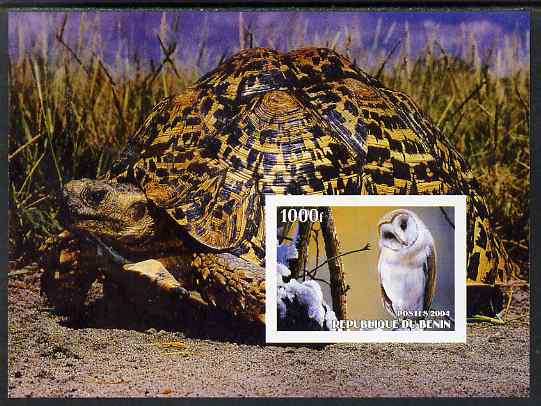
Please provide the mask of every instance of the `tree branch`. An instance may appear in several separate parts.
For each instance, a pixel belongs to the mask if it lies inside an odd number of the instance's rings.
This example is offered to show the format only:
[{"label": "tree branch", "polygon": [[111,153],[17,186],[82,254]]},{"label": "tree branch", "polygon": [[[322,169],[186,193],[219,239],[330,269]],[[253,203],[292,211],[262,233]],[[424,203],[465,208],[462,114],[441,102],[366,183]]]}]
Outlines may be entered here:
[{"label": "tree branch", "polygon": [[333,305],[333,309],[338,319],[345,319],[347,312],[347,300],[345,292],[346,290],[344,279],[343,263],[340,258],[340,244],[337,235],[331,208],[325,207],[321,209],[323,216],[323,220],[321,224],[322,232],[325,244],[325,249],[327,258],[332,259],[328,263],[330,277],[331,293]]}]

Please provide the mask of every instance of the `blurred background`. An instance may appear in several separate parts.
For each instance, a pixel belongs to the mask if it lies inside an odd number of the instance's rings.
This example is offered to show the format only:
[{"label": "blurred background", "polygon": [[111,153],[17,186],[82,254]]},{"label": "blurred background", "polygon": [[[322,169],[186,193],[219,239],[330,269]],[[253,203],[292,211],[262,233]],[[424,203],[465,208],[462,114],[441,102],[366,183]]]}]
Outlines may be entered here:
[{"label": "blurred background", "polygon": [[37,259],[36,249],[47,237],[60,229],[53,197],[62,183],[72,178],[95,177],[106,172],[119,149],[156,102],[165,96],[179,92],[238,50],[252,46],[266,46],[285,51],[305,46],[321,46],[333,48],[379,79],[388,87],[405,91],[414,98],[466,158],[487,195],[497,229],[509,251],[519,262],[524,273],[528,273],[529,203],[529,14],[519,11],[481,12],[296,12],[150,11],[52,12],[9,12],[9,79],[10,101],[9,161],[10,179],[9,202],[9,251],[11,267],[20,267]]}]

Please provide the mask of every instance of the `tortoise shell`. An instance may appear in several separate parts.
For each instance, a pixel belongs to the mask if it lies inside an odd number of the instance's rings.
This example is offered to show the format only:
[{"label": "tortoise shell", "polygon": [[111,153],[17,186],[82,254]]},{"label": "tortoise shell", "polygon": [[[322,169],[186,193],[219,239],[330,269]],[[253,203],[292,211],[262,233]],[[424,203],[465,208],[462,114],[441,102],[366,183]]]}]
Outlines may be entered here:
[{"label": "tortoise shell", "polygon": [[489,284],[504,280],[516,272],[503,248],[492,232],[485,203],[477,192],[478,186],[464,160],[448,141],[407,95],[387,88],[343,57],[328,49],[301,49],[284,54],[270,49],[257,48],[245,50],[233,56],[179,95],[167,98],[156,106],[141,128],[131,137],[112,171],[113,175],[123,174],[141,186],[148,198],[159,208],[163,209],[196,240],[212,249],[225,250],[260,264],[264,261],[263,195],[268,193],[289,194],[462,194],[468,196],[468,279]]}]

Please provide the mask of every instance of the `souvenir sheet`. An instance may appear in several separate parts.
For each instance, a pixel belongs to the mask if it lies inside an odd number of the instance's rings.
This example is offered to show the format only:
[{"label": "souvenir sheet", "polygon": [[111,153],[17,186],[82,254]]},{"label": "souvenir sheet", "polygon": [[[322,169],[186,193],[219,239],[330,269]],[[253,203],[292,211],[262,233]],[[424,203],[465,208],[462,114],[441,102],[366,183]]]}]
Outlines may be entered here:
[{"label": "souvenir sheet", "polygon": [[532,8],[511,6],[439,7],[357,7],[319,4],[319,8],[239,3],[234,7],[169,2],[168,7],[68,2],[16,1],[0,10],[5,63],[0,64],[0,124],[6,179],[5,287],[7,352],[4,373],[9,398],[128,397],[526,397],[530,395],[530,361],[539,355],[530,346],[530,268],[530,214],[540,212],[530,207],[530,178],[539,131],[539,75],[540,17]]}]

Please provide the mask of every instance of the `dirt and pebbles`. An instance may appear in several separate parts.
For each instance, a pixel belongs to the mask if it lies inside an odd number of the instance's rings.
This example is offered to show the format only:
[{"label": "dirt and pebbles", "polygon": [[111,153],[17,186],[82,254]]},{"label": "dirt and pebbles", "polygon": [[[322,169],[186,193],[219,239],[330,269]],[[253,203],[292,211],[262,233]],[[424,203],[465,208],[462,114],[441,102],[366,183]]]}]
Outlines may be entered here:
[{"label": "dirt and pebbles", "polygon": [[55,315],[39,293],[39,270],[8,278],[8,396],[13,397],[218,397],[252,396],[273,397],[303,396],[316,397],[389,397],[414,396],[524,397],[529,395],[530,378],[529,367],[529,292],[525,288],[515,292],[509,316],[511,321],[504,325],[474,324],[467,326],[467,344],[340,344],[313,346],[265,345],[263,332],[254,326],[242,324],[215,311],[189,309],[177,320],[143,315],[121,299],[103,299],[100,285],[94,286],[82,316],[76,320]]}]

